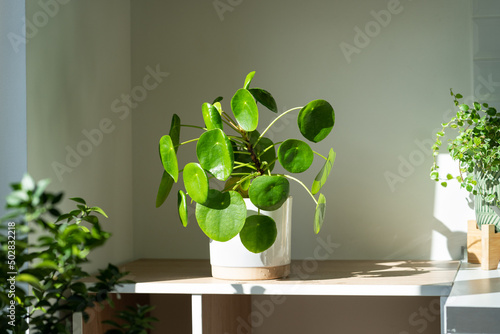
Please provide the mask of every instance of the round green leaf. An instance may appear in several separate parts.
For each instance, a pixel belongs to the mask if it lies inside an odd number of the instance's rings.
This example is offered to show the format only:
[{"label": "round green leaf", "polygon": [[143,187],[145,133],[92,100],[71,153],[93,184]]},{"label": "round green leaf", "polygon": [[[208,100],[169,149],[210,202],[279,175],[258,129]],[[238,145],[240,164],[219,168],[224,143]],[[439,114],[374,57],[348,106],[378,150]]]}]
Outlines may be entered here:
[{"label": "round green leaf", "polygon": [[277,230],[275,221],[271,217],[263,215],[252,215],[247,218],[244,226],[240,232],[240,239],[245,248],[254,253],[259,253],[265,251],[273,245],[277,236]]},{"label": "round green leaf", "polygon": [[315,212],[314,225],[314,230],[316,234],[318,234],[323,224],[325,216],[326,210],[326,199],[324,195],[320,193],[319,197]]},{"label": "round green leaf", "polygon": [[288,139],[281,144],[278,150],[278,158],[281,165],[288,171],[292,173],[300,173],[306,171],[311,165],[314,159],[314,154],[312,150],[308,144],[302,141],[294,139]]},{"label": "round green leaf", "polygon": [[326,182],[335,161],[336,155],[336,153],[332,150],[334,149],[330,149],[329,154],[325,163],[315,178],[312,185],[311,190],[312,194],[315,194],[319,192],[319,191]]},{"label": "round green leaf", "polygon": [[229,177],[233,169],[234,158],[232,146],[230,141],[223,131],[219,129],[213,129],[202,134],[199,139],[197,144],[196,151],[198,159],[202,167],[213,175],[219,180],[224,181]]},{"label": "round green leaf", "polygon": [[212,104],[216,105],[214,104],[218,103],[220,104],[219,102],[223,100],[223,97],[221,96],[219,96],[213,100]]},{"label": "round green leaf", "polygon": [[271,94],[267,91],[263,89],[259,88],[251,88],[249,90],[252,95],[255,99],[256,101],[260,103],[273,112],[277,113],[278,111],[277,105],[275,100]]},{"label": "round green leaf", "polygon": [[168,173],[164,171],[161,180],[157,194],[156,201],[156,206],[157,208],[161,206],[164,202],[168,196],[171,190],[172,186],[174,182],[173,178]]},{"label": "round green leaf", "polygon": [[249,198],[254,205],[263,210],[272,211],[278,209],[285,202],[289,195],[289,181],[285,178],[281,176],[273,176],[263,175],[254,179],[249,188]]},{"label": "round green leaf", "polygon": [[249,89],[248,88],[255,74],[255,71],[250,72],[247,76],[246,76],[243,88],[245,89]]},{"label": "round green leaf", "polygon": [[202,113],[203,117],[207,130],[218,129],[223,129],[222,120],[219,112],[216,107],[208,103],[203,103],[202,108]]},{"label": "round green leaf", "polygon": [[253,131],[257,128],[259,115],[257,106],[255,101],[251,93],[246,89],[242,88],[237,91],[231,100],[231,108],[236,119],[239,125],[246,131]]},{"label": "round green leaf", "polygon": [[210,188],[207,201],[203,204],[197,203],[196,208],[196,218],[201,229],[207,236],[213,240],[222,242],[230,240],[238,234],[244,226],[246,218],[246,206],[241,195],[234,191],[222,192]]},{"label": "round green leaf", "polygon": [[305,138],[313,142],[318,142],[324,139],[329,134],[333,127],[335,122],[335,114],[331,105],[326,100],[315,100],[310,102],[300,110],[297,120],[300,131]]},{"label": "round green leaf", "polygon": [[188,163],[185,167],[183,171],[183,175],[184,185],[189,195],[192,199],[198,203],[204,203],[207,199],[209,187],[209,182],[205,171],[199,164],[195,163]]},{"label": "round green leaf", "polygon": [[175,150],[174,145],[170,136],[166,135],[162,136],[159,143],[161,160],[164,168],[167,173],[171,175],[176,183],[178,179],[178,163]]},{"label": "round green leaf", "polygon": [[169,132],[169,136],[170,136],[175,149],[175,152],[177,152],[179,146],[180,140],[180,129],[181,121],[178,115],[174,114],[172,117],[170,130]]},{"label": "round green leaf", "polygon": [[178,211],[179,217],[184,227],[186,227],[188,223],[188,219],[187,206],[186,194],[181,190],[179,190],[178,195]]}]

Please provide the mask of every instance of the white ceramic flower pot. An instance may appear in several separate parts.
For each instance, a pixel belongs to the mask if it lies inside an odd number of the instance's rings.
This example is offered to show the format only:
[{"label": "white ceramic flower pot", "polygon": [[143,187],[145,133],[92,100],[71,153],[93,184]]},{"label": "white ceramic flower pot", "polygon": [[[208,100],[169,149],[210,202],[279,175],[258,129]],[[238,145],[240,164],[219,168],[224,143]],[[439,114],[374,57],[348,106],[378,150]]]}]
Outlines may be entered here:
[{"label": "white ceramic flower pot", "polygon": [[[279,210],[271,211],[265,211],[261,210],[260,214],[272,217],[277,224],[277,237],[275,243],[270,248],[263,252],[258,254],[248,251],[241,242],[239,235],[226,242],[219,242],[210,240],[210,259],[213,277],[222,279],[241,280],[254,280],[273,279],[285,277],[290,273],[291,249],[291,217],[292,197],[289,197]],[[247,216],[253,215],[257,214],[257,209],[247,197],[245,203],[247,207]]]}]

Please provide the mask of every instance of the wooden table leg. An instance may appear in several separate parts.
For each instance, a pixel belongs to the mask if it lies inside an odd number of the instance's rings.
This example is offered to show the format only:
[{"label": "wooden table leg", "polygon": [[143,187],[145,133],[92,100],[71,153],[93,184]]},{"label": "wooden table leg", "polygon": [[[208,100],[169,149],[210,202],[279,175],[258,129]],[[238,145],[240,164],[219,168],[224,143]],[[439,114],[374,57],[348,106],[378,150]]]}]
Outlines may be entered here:
[{"label": "wooden table leg", "polygon": [[251,303],[251,295],[203,295],[202,303],[203,313],[202,317],[203,321],[203,334],[251,334],[252,331],[250,315],[252,310]]}]

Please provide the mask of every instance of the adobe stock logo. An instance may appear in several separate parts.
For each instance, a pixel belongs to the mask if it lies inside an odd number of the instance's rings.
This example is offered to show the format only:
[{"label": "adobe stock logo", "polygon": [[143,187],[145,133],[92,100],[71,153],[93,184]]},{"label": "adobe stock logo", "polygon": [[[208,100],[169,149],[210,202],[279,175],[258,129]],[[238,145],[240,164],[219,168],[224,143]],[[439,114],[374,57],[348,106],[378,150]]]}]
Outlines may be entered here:
[{"label": "adobe stock logo", "polygon": [[20,46],[28,43],[32,39],[36,37],[40,29],[44,28],[49,22],[53,18],[60,12],[60,7],[67,4],[72,0],[39,0],[37,3],[40,9],[31,16],[31,19],[23,17],[21,19],[24,23],[19,34],[12,32],[7,33],[7,37],[16,54],[21,50]]},{"label": "adobe stock logo", "polygon": [[[85,157],[90,156],[96,147],[100,146],[103,142],[107,135],[113,133],[116,128],[117,121],[110,118],[105,117],[100,120],[95,128],[89,130],[84,128],[81,133],[85,139],[80,140],[74,148],[69,145],[65,146],[66,154],[64,163],[57,161],[52,161],[51,166],[59,181],[63,182],[63,177],[66,173],[70,173],[82,163]],[[122,94],[110,103],[110,111],[121,121],[126,120],[130,115],[132,110],[138,107],[140,103],[146,99],[149,93],[160,85],[169,74],[168,72],[163,72],[158,63],[155,68],[148,66],[145,69],[146,73],[141,83],[133,87],[130,92]]]},{"label": "adobe stock logo", "polygon": [[[252,303],[252,310],[249,315],[245,319],[240,316],[237,317],[236,321],[238,325],[235,333],[224,333],[227,334],[251,334],[253,329],[263,326],[266,320],[274,313],[278,306],[286,302],[287,298],[278,288],[275,295],[269,295],[269,299],[255,300]],[[306,280],[310,279],[314,272],[318,271],[319,263],[317,262],[330,258],[337,248],[342,245],[333,241],[329,234],[326,239],[318,236],[317,239],[318,244],[313,251],[313,256],[305,259],[299,263],[293,263],[291,270],[300,280]],[[288,292],[292,295],[301,288],[298,283]]]},{"label": "adobe stock logo", "polygon": [[[403,183],[414,174],[417,168],[426,163],[428,158],[432,157],[433,152],[432,147],[436,139],[436,133],[442,130],[442,127],[437,127],[431,132],[429,137],[421,140],[417,138],[413,142],[416,146],[408,155],[399,155],[397,169],[392,169],[395,171],[386,170],[384,173],[384,177],[391,192],[395,192],[396,187],[399,183]],[[481,75],[477,76],[475,80],[476,84],[474,92],[476,96],[469,96],[464,98],[462,102],[470,104],[474,101],[487,99],[492,97],[497,91],[497,87],[500,87],[500,82],[494,81],[493,80],[492,74],[488,74],[487,78]],[[443,113],[442,122],[446,123],[455,115],[456,111],[453,109],[448,109]]]},{"label": "adobe stock logo", "polygon": [[[429,139],[420,140],[416,139],[413,143],[418,147],[411,152],[410,152],[407,158],[401,155],[398,156],[399,164],[397,169],[397,173],[390,171],[385,171],[384,174],[385,179],[391,191],[391,192],[395,192],[397,183],[404,183],[408,177],[412,176],[415,172],[416,168],[424,164],[428,156],[432,156],[432,145],[434,144],[433,140]],[[437,128],[436,132],[440,130]]]},{"label": "adobe stock logo", "polygon": [[363,30],[357,26],[354,27],[355,36],[354,36],[352,44],[341,42],[339,46],[348,64],[351,64],[353,54],[360,54],[362,49],[366,48],[371,43],[372,39],[376,37],[381,33],[382,29],[387,27],[391,22],[393,15],[399,15],[404,9],[399,0],[389,0],[387,4],[387,9],[383,9],[379,11],[371,10],[370,15],[375,19],[366,23]]}]

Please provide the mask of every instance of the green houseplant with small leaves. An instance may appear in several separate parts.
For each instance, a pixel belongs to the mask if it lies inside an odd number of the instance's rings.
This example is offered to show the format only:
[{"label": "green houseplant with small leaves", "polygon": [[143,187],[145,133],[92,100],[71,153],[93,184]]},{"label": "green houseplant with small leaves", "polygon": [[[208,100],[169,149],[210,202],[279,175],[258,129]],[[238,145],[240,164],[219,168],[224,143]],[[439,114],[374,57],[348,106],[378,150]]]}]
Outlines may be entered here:
[{"label": "green houseplant with small leaves", "polygon": [[[272,218],[258,214],[247,217],[247,209],[243,198],[248,197],[259,210],[273,211],[279,209],[290,195],[290,181],[298,182],[310,196],[316,206],[315,215],[311,219],[314,223],[314,232],[318,233],[325,219],[326,199],[320,191],[330,174],[336,155],[332,148],[324,155],[312,150],[309,144],[300,139],[288,139],[274,143],[266,134],[276,121],[287,114],[298,110],[297,125],[304,138],[313,143],[319,142],[325,139],[334,127],[335,113],[331,105],[325,100],[314,100],[301,107],[292,108],[280,114],[260,133],[257,129],[259,122],[258,103],[273,113],[278,113],[277,104],[270,92],[260,88],[250,88],[255,72],[251,72],[246,77],[243,87],[237,90],[230,102],[231,114],[221,105],[222,97],[218,97],[211,103],[203,103],[200,110],[205,126],[199,126],[182,123],[178,115],[173,115],[169,133],[161,137],[159,144],[160,157],[164,169],[156,201],[157,208],[164,202],[169,194],[173,184],[182,178],[185,190],[179,190],[177,198],[179,217],[185,227],[188,223],[187,204],[189,200],[196,202],[196,219],[203,232],[212,240],[225,242],[239,235],[244,247],[254,253],[260,253],[273,245],[277,235],[276,224]],[[309,188],[293,174],[299,174],[309,169],[316,155],[325,161],[312,184]],[[181,170],[178,165],[177,152],[179,147],[196,142],[196,162],[187,163]],[[182,142],[180,140],[180,129],[185,126],[200,129],[200,137]],[[216,189],[210,184],[217,181],[225,182],[222,192]],[[274,173],[273,170],[278,162],[288,173]]]},{"label": "green houseplant with small leaves", "polygon": [[[53,193],[46,190],[49,180],[34,181],[29,175],[25,175],[20,183],[11,184],[13,191],[7,198],[7,214],[0,219],[0,279],[5,283],[0,285],[0,333],[25,334],[27,330],[33,334],[72,334],[72,314],[81,311],[84,321],[89,320],[88,308],[107,302],[114,306],[108,295],[122,284],[132,282],[124,279],[125,274],[111,263],[96,276],[97,282],[90,285],[85,284],[80,280],[91,276],[81,268],[88,260],[89,253],[101,246],[109,239],[110,234],[102,229],[98,216],[108,217],[100,207],[88,206],[84,199],[76,197],[71,199],[76,203],[76,207],[68,213],[61,213],[57,207],[63,197],[63,193]],[[39,235],[35,240],[27,240],[35,231]]]},{"label": "green houseplant with small leaves", "polygon": [[[500,113],[494,108],[485,103],[474,102],[470,104],[462,103],[463,95],[450,92],[458,111],[450,121],[442,124],[442,130],[437,133],[437,138],[433,148],[434,163],[431,168],[431,179],[439,182],[446,187],[449,180],[457,180],[463,188],[475,196],[475,207],[477,222],[479,227],[484,224],[495,224],[497,232],[500,232],[500,217],[495,211],[500,205]],[[456,137],[450,140],[447,149],[453,159],[458,162],[457,175],[448,174],[444,177],[440,174],[437,159],[445,132],[450,129],[456,131]]]},{"label": "green houseplant with small leaves", "polygon": [[115,317],[122,321],[120,322],[112,320],[105,320],[103,323],[113,326],[113,329],[107,330],[105,334],[148,334],[150,329],[154,329],[152,323],[159,321],[156,317],[152,317],[148,314],[155,308],[153,306],[137,304],[135,307],[127,306],[125,310],[119,312]]}]

